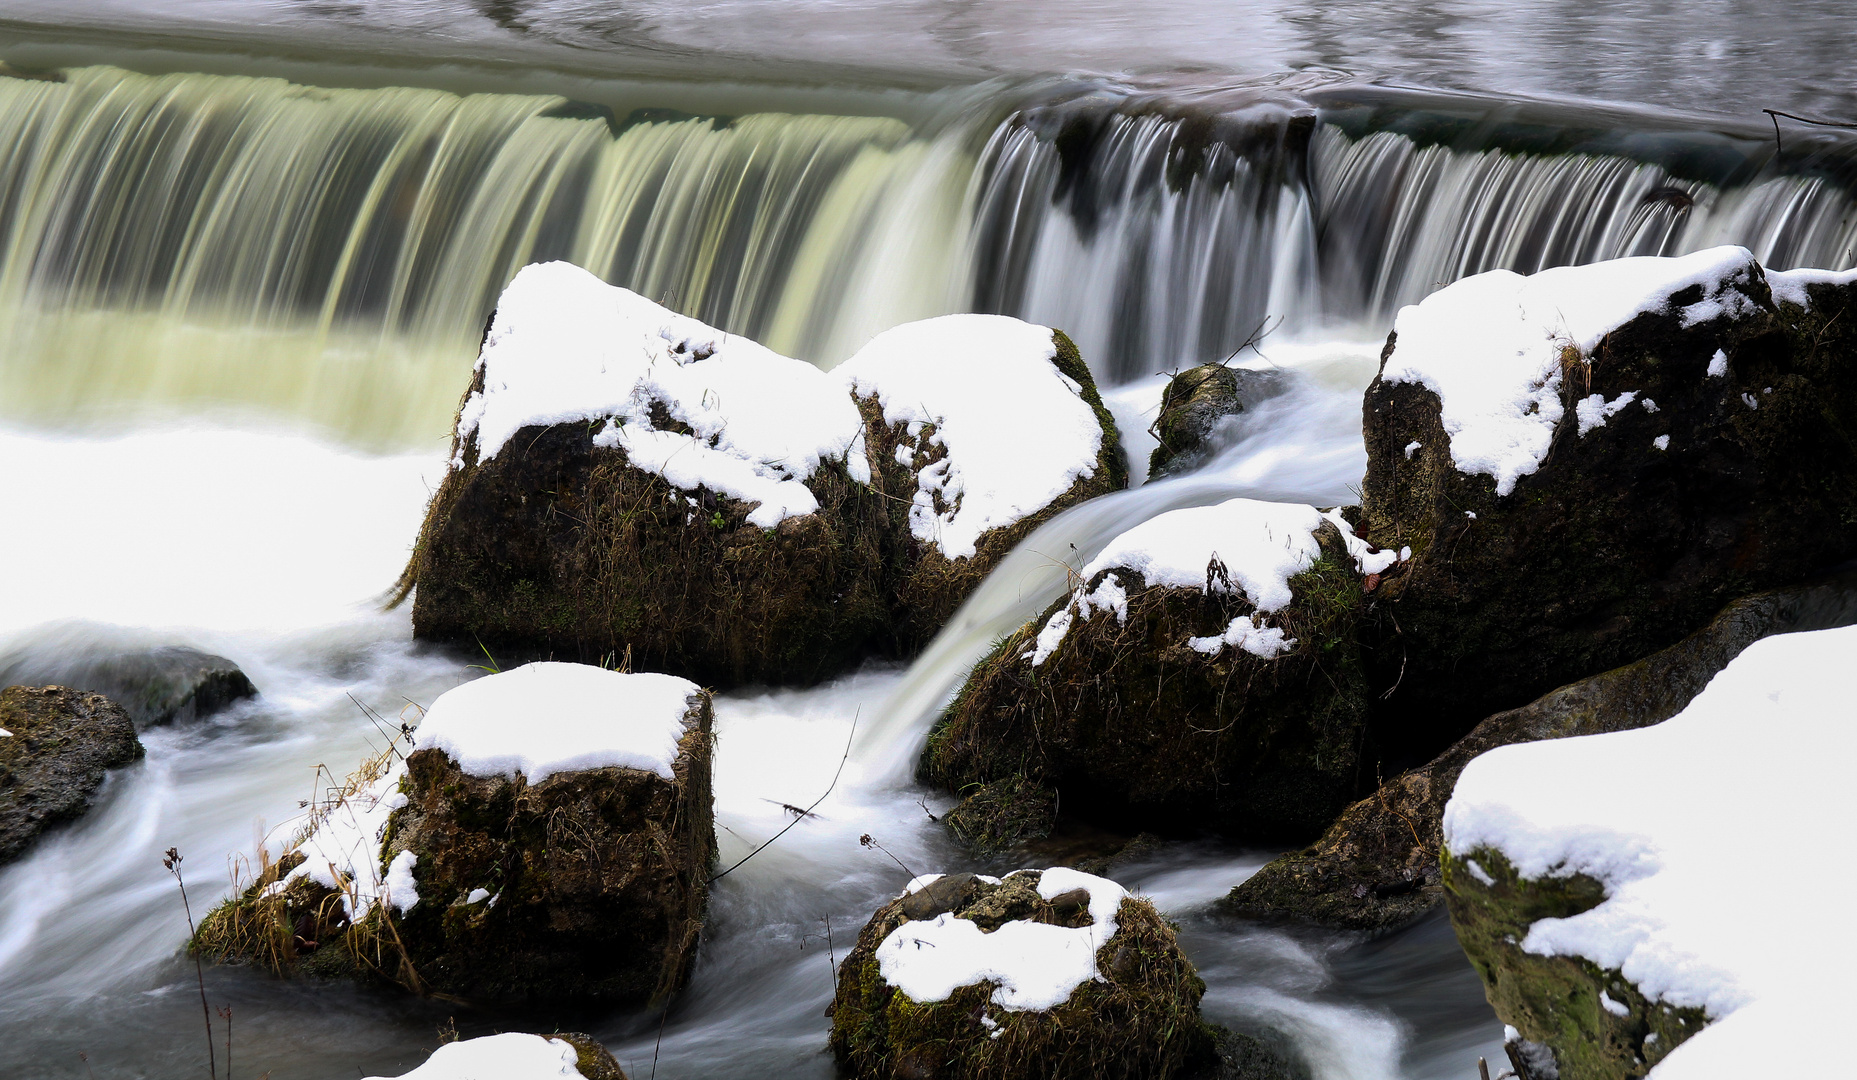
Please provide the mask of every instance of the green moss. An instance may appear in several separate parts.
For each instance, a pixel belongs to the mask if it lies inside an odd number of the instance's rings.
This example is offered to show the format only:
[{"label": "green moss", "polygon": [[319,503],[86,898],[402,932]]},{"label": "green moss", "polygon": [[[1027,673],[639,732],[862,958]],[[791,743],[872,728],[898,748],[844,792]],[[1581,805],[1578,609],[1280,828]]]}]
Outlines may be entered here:
[{"label": "green moss", "polygon": [[[1649,1000],[1617,971],[1604,969],[1583,958],[1529,954],[1519,946],[1531,926],[1540,919],[1569,917],[1594,908],[1606,898],[1602,884],[1585,875],[1523,879],[1499,851],[1479,849],[1462,858],[1443,851],[1441,860],[1446,901],[1459,941],[1485,984],[1486,994],[1497,1015],[1529,1040],[1552,1047],[1562,1075],[1590,1080],[1637,1080],[1707,1022],[1701,1009],[1677,1008]],[[1464,865],[1473,859],[1492,882],[1486,885]],[[1601,994],[1621,1010],[1606,1009]]]},{"label": "green moss", "polygon": [[1013,848],[1029,840],[1040,839],[1050,835],[1056,820],[1057,800],[1050,790],[1022,776],[1013,776],[974,787],[964,792],[962,802],[943,817],[943,822],[952,834],[977,857],[984,857]]}]

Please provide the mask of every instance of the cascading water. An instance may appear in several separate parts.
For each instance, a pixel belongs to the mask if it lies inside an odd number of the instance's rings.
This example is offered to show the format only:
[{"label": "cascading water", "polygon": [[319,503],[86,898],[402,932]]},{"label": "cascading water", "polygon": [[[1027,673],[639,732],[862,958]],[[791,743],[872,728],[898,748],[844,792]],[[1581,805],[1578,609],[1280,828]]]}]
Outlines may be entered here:
[{"label": "cascading water", "polygon": [[[1205,469],[1073,508],[1021,544],[909,668],[870,670],[815,690],[731,694],[718,701],[717,816],[724,860],[739,858],[825,788],[849,740],[847,775],[811,819],[719,884],[694,984],[667,1015],[494,1013],[211,968],[208,994],[235,1007],[241,1065],[279,1080],[405,1070],[452,1015],[461,1029],[589,1027],[640,1076],[830,1076],[822,1045],[833,958],[906,871],[855,842],[870,831],[915,872],[959,860],[928,816],[946,804],[908,779],[927,726],[978,653],[1060,595],[1069,571],[1119,531],[1166,509],[1243,495],[1331,504],[1350,501],[1364,465],[1358,405],[1393,310],[1464,274],[1743,242],[1777,266],[1857,261],[1848,175],[1831,159],[1776,155],[1746,132],[1680,144],[1622,137],[1532,149],[1466,128],[1445,140],[1424,108],[1367,108],[1345,95],[1252,90],[1215,105],[1102,82],[988,86],[916,101],[914,119],[762,113],[748,90],[732,118],[612,114],[556,96],[305,87],[274,79],[75,68],[60,82],[1,78],[0,299],[0,492],[19,517],[0,533],[0,564],[19,571],[0,608],[0,653],[185,642],[233,657],[264,693],[208,722],[148,734],[149,760],[116,774],[94,813],[0,873],[0,1075],[182,1075],[199,1055],[197,997],[173,949],[186,930],[157,853],[172,843],[187,853],[196,915],[262,829],[287,829],[323,766],[339,775],[381,741],[349,695],[392,715],[474,675],[470,658],[412,645],[405,615],[373,607],[409,546],[485,313],[515,267],[563,257],[687,312],[828,366],[891,323],[957,309],[996,310],[1070,328],[1095,368],[1136,460],[1165,369],[1226,356],[1269,324],[1258,358],[1289,371],[1292,390],[1255,408]],[[1176,918],[1208,984],[1208,1017],[1279,1039],[1320,1078],[1466,1077],[1498,1039],[1477,982],[1436,920],[1381,943],[1235,927],[1206,908],[1266,855],[1189,842],[1117,871]],[[318,425],[316,433],[251,433],[282,416]]]}]

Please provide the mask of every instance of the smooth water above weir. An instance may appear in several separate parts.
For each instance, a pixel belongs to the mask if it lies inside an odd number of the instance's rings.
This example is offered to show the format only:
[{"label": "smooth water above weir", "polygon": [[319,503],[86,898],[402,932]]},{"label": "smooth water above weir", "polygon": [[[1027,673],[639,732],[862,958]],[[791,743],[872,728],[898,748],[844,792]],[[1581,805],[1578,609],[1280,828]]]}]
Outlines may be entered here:
[{"label": "smooth water above weir", "polygon": [[13,345],[0,364],[5,413],[39,423],[104,422],[128,411],[259,410],[296,416],[377,448],[441,441],[482,325],[503,283],[524,263],[561,257],[709,322],[829,367],[890,324],[958,310],[1003,312],[1068,329],[1100,376],[1112,383],[1226,356],[1262,329],[1293,337],[1339,326],[1383,327],[1396,309],[1461,276],[1741,243],[1775,266],[1844,266],[1857,259],[1851,154],[1821,139],[1781,159],[1755,134],[1628,132],[1571,140],[1563,152],[1522,151],[1489,103],[1389,105],[1383,94],[1229,92],[1212,103],[1122,84],[1057,82],[942,92],[919,99],[916,119],[752,112],[706,117],[611,109],[555,97],[408,89],[320,89],[263,77],[139,74],[86,67],[55,81],[0,77],[0,142],[16,148],[0,165],[0,323]]}]

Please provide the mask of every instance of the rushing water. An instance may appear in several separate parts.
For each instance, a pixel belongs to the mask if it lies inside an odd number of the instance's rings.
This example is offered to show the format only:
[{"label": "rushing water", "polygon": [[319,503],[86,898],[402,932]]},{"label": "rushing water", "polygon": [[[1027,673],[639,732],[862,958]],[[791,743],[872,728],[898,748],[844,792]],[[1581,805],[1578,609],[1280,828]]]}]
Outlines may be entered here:
[{"label": "rushing water", "polygon": [[[1263,8],[1214,24],[1203,5],[1150,4],[1140,27],[1105,6],[796,5],[788,18],[838,33],[743,43],[753,3],[586,5],[408,0],[387,4],[191,3],[164,7],[161,37],[71,43],[26,26],[66,16],[29,2],[7,4],[0,58],[65,65],[62,82],[0,76],[0,498],[10,517],[0,533],[0,659],[182,642],[230,656],[263,692],[209,721],[146,733],[147,760],[112,775],[98,809],[0,872],[0,1076],[173,1076],[197,1071],[202,1033],[181,901],[158,853],[180,847],[195,915],[228,889],[228,872],[383,738],[355,701],[392,717],[475,675],[477,658],[412,644],[405,614],[377,610],[415,532],[483,320],[511,272],[534,259],[566,258],[679,309],[829,367],[889,324],[953,310],[1002,311],[1070,329],[1097,373],[1139,472],[1164,371],[1228,355],[1269,329],[1242,364],[1283,368],[1292,389],[1247,413],[1206,468],[1076,507],[1041,528],[1002,563],[919,659],[803,691],[738,691],[717,699],[716,815],[724,861],[738,859],[826,788],[848,747],[845,775],[812,818],[718,884],[694,982],[667,1013],[513,1014],[211,968],[208,997],[233,1008],[236,1067],[282,1079],[403,1072],[453,1019],[460,1030],[583,1028],[600,1035],[635,1075],[823,1076],[831,967],[873,908],[913,873],[966,865],[931,818],[947,801],[909,778],[932,717],[989,642],[1042,610],[1109,537],[1163,510],[1244,496],[1349,503],[1364,468],[1358,405],[1394,310],[1465,274],[1742,243],[1777,266],[1857,263],[1856,153],[1836,132],[1771,131],[1746,122],[1562,102],[1545,104],[1396,87],[1302,66],[1355,64],[1440,85],[1567,90],[1524,73],[1501,34],[1430,43],[1478,4],[1362,51],[1386,16],[1363,5],[1297,20]],[[1469,1077],[1500,1034],[1444,922],[1435,918],[1379,941],[1266,929],[1216,915],[1210,903],[1270,856],[1205,840],[1168,845],[1115,872],[1166,909],[1208,983],[1207,1016],[1272,1040],[1321,1079]],[[1745,87],[1697,102],[1652,64],[1577,58],[1609,96],[1722,112],[1750,108]],[[1811,80],[1844,23],[1809,4],[1787,31],[1809,39],[1780,104],[1836,106]],[[1701,17],[1724,34],[1719,70],[1681,61],[1687,76],[1722,91],[1739,62],[1729,14]],[[858,87],[719,85],[811,64]],[[97,4],[73,22],[148,27],[137,5]],[[280,46],[308,34],[348,53],[310,61]],[[1648,26],[1651,7],[1619,3],[1612,16]],[[500,56],[547,63],[515,73]]]}]

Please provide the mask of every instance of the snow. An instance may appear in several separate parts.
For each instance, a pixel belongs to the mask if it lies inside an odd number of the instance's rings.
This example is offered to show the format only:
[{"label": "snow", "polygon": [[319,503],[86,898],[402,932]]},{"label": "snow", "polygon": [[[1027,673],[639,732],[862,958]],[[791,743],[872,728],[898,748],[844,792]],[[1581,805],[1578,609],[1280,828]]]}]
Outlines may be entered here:
[{"label": "snow", "polygon": [[1525,878],[1584,873],[1604,883],[1608,899],[1587,913],[1533,923],[1521,944],[1532,954],[1580,956],[1620,973],[1651,1000],[1706,1009],[1712,1023],[1653,1069],[1653,1080],[1812,1074],[1823,1066],[1823,1033],[1840,1029],[1857,1002],[1848,974],[1857,964],[1857,935],[1850,930],[1845,876],[1857,853],[1848,823],[1857,817],[1857,793],[1847,781],[1857,754],[1857,725],[1851,724],[1857,627],[1768,637],[1750,646],[1676,717],[1648,729],[1503,747],[1475,759],[1463,773],[1444,817],[1446,843],[1460,856],[1485,847],[1500,850]]},{"label": "snow", "polygon": [[1404,458],[1410,460],[1415,452],[1422,447],[1422,443],[1415,440],[1407,444],[1404,448]]},{"label": "snow", "polygon": [[1709,377],[1725,377],[1728,371],[1728,359],[1724,351],[1718,349],[1713,355],[1706,372]]},{"label": "snow", "polygon": [[947,315],[896,327],[879,334],[834,372],[858,398],[877,397],[886,423],[908,425],[909,436],[918,438],[929,424],[935,428],[920,449],[946,451],[940,460],[916,466],[917,454],[908,462],[918,473],[909,520],[912,535],[952,559],[972,556],[983,533],[1014,524],[1044,509],[1082,478],[1094,476],[1105,433],[1077,383],[1055,367],[1056,345],[1051,329],[1000,315]]},{"label": "snow", "polygon": [[917,1003],[944,1001],[958,988],[988,981],[998,984],[990,1000],[1007,1011],[1046,1011],[1064,1002],[1081,984],[1102,978],[1094,954],[1117,933],[1116,913],[1127,892],[1116,882],[1059,866],[1043,871],[1036,892],[1046,900],[1081,887],[1089,893],[1090,925],[1072,929],[1023,920],[1003,922],[993,933],[983,933],[975,923],[946,912],[929,921],[910,920],[895,928],[875,950],[882,978]]},{"label": "snow", "polygon": [[1803,268],[1787,271],[1767,271],[1767,280],[1776,303],[1788,303],[1807,309],[1811,307],[1807,290],[1809,284],[1849,285],[1857,282],[1857,269],[1838,271]]},{"label": "snow", "polygon": [[[1022,656],[1038,667],[1060,646],[1077,620],[1112,611],[1124,623],[1127,615],[1127,587],[1113,570],[1139,572],[1148,588],[1172,587],[1241,594],[1257,611],[1234,619],[1220,635],[1189,638],[1185,644],[1207,655],[1216,655],[1227,646],[1236,646],[1263,658],[1273,658],[1296,643],[1254,616],[1280,610],[1294,599],[1288,580],[1308,569],[1321,554],[1314,532],[1325,521],[1335,525],[1362,574],[1379,573],[1410,553],[1372,552],[1337,511],[1325,513],[1311,506],[1236,498],[1214,505],[1165,512],[1115,537],[1083,568],[1068,603],[1049,618],[1037,636],[1035,648]],[[1223,578],[1209,571],[1215,557],[1226,569]],[[1093,591],[1087,584],[1100,574],[1104,575]]]},{"label": "snow", "polygon": [[295,848],[305,860],[282,880],[284,884],[304,878],[340,892],[350,920],[358,920],[384,902],[400,912],[411,909],[420,899],[412,883],[412,852],[402,852],[382,874],[382,844],[390,814],[406,804],[406,796],[398,790],[406,769],[403,759],[396,757],[378,778],[326,807],[312,831]]},{"label": "snow", "polygon": [[441,749],[467,774],[481,777],[522,775],[534,785],[557,773],[609,767],[636,769],[671,779],[690,699],[701,691],[693,682],[665,674],[622,673],[588,665],[558,662],[538,662],[471,681],[446,692],[433,703],[414,736],[416,749]]},{"label": "snow", "polygon": [[1652,444],[1658,451],[1667,451],[1670,440],[1670,435],[1666,434],[1657,437],[1652,440]]},{"label": "snow", "polygon": [[[564,1040],[523,1033],[504,1033],[445,1044],[440,1047],[419,1067],[400,1076],[399,1080],[550,1080],[584,1077],[577,1067],[577,1051]],[[388,1080],[380,1076],[368,1080]]]},{"label": "snow", "polygon": [[[1400,311],[1395,324],[1396,344],[1380,375],[1384,384],[1418,384],[1437,393],[1455,467],[1464,473],[1492,476],[1499,496],[1511,493],[1517,481],[1539,468],[1563,415],[1561,356],[1569,346],[1588,358],[1606,334],[1642,313],[1665,311],[1669,296],[1692,285],[1703,285],[1704,299],[1681,310],[1683,325],[1752,309],[1743,288],[1761,272],[1746,248],[1721,247],[1675,258],[1638,257],[1575,267],[1557,267],[1527,277],[1502,269],[1463,279]],[[1580,411],[1581,435],[1603,420],[1608,404],[1600,404],[1601,415],[1589,425],[1587,411]]]},{"label": "snow", "polygon": [[[459,415],[460,447],[475,438],[479,462],[494,459],[524,426],[583,422],[601,425],[591,436],[594,446],[623,448],[632,464],[686,491],[700,487],[758,505],[747,520],[764,528],[817,509],[817,501],[803,483],[827,461],[843,461],[854,479],[869,482],[860,415],[835,379],[815,367],[668,310],[566,262],[525,266],[504,290],[478,362],[485,388],[470,395]],[[691,431],[662,430],[651,416],[654,404]]]},{"label": "snow", "polygon": [[491,894],[488,890],[481,887],[473,889],[467,896],[465,900],[466,905],[475,905],[489,898]]},{"label": "snow", "polygon": [[0,727],[0,737],[13,737],[13,733],[6,729]]}]

